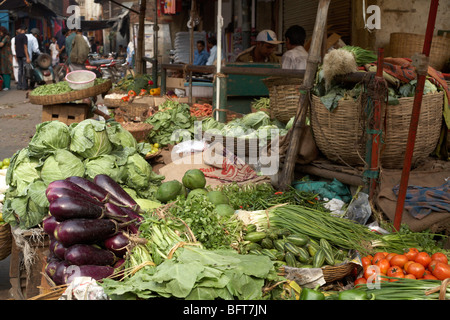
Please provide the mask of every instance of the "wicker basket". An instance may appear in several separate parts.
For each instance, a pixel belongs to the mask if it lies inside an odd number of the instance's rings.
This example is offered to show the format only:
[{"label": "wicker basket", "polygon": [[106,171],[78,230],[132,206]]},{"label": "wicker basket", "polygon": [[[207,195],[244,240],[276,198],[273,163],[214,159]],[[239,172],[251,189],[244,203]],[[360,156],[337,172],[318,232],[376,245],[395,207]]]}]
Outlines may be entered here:
[{"label": "wicker basket", "polygon": [[[312,95],[311,104],[311,124],[316,144],[320,150],[329,160],[351,166],[364,165],[366,142],[364,131],[364,122],[361,118],[361,104],[351,100],[341,100],[336,108],[331,112],[324,106],[319,97]],[[385,125],[382,138],[384,143],[381,148],[381,164],[384,168],[397,169],[402,168],[408,136],[414,97],[399,98],[399,104],[387,106],[385,117],[382,121]],[[412,164],[414,168],[428,156],[435,148],[438,142],[442,123],[443,91],[435,94],[428,94],[423,96]]]},{"label": "wicker basket", "polygon": [[149,133],[153,128],[154,127],[150,124],[141,122],[140,123],[128,122],[125,122],[121,123],[122,127],[131,133],[138,143],[139,142],[143,142],[147,140],[147,137]]},{"label": "wicker basket", "polygon": [[[408,33],[391,33],[390,38],[390,54],[392,57],[411,58],[416,53],[422,52],[425,38],[424,35]],[[437,70],[441,70],[446,62],[450,57],[450,38],[439,36],[434,36],[432,40],[429,65]]]},{"label": "wicker basket", "polygon": [[0,260],[4,260],[6,258],[11,254],[12,242],[12,238],[11,229],[9,224],[1,224],[0,227]]},{"label": "wicker basket", "polygon": [[89,88],[81,90],[76,90],[65,93],[54,95],[45,95],[43,96],[29,95],[29,102],[33,104],[42,105],[50,105],[70,102],[99,95],[100,94],[108,92],[112,86],[112,81],[108,80],[100,84],[93,86]]},{"label": "wicker basket", "polygon": [[303,81],[302,79],[296,78],[286,78],[270,77],[262,80],[269,90],[271,116],[282,122],[287,123],[292,117],[296,115],[299,106],[300,96],[300,87]]}]

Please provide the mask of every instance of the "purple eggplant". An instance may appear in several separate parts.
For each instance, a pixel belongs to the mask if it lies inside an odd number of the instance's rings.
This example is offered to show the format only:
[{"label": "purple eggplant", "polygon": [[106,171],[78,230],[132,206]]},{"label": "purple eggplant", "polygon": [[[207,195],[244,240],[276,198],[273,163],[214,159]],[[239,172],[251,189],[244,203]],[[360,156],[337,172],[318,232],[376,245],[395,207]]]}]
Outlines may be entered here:
[{"label": "purple eggplant", "polygon": [[65,284],[65,278],[66,268],[70,266],[70,264],[66,261],[62,261],[57,264],[53,277],[52,278],[56,285],[61,285]]},{"label": "purple eggplant", "polygon": [[62,198],[66,198],[81,199],[79,200],[90,202],[95,204],[101,206],[104,204],[95,198],[85,194],[86,193],[81,193],[70,189],[59,187],[54,187],[56,188],[52,188],[47,191],[47,198],[50,203],[51,203],[57,199]]},{"label": "purple eggplant", "polygon": [[91,202],[83,200],[79,198],[58,198],[49,204],[49,210],[51,215],[55,217],[58,222],[71,219],[79,219],[83,218],[90,219],[98,219],[103,217],[103,207],[95,204]]},{"label": "purple eggplant", "polygon": [[80,265],[82,266],[70,265],[65,270],[64,279],[66,284],[68,284],[74,280],[77,277],[81,276],[86,277],[90,277],[98,281],[111,276],[114,274],[115,269],[110,266],[88,265]]},{"label": "purple eggplant", "polygon": [[119,224],[111,219],[72,219],[61,222],[55,229],[55,238],[65,246],[68,247],[72,245],[80,243],[83,244],[88,244],[103,240],[115,234],[119,229]]},{"label": "purple eggplant", "polygon": [[53,245],[53,252],[58,259],[64,260],[66,249],[67,251],[67,247],[66,247],[61,243],[59,241],[55,241]]},{"label": "purple eggplant", "polygon": [[51,182],[48,186],[45,193],[47,195],[51,189],[56,188],[60,188],[69,189],[78,193],[81,193],[87,196],[91,196],[88,192],[76,184],[66,179],[64,180],[56,180]]},{"label": "purple eggplant", "polygon": [[139,207],[135,200],[112,178],[104,174],[99,174],[94,177],[94,183],[96,184],[105,190],[115,198],[119,200],[123,205],[128,206],[132,208],[139,208]]},{"label": "purple eggplant", "polygon": [[100,186],[93,182],[85,178],[76,176],[72,176],[65,179],[75,184],[84,190],[89,194],[94,197],[98,200],[102,202],[111,201],[115,203],[120,203],[120,201],[111,195],[108,191],[104,189]]},{"label": "purple eggplant", "polygon": [[59,263],[62,261],[60,260],[54,259],[48,262],[47,263],[45,267],[45,272],[52,280],[54,276]]},{"label": "purple eggplant", "polygon": [[118,257],[124,257],[127,252],[127,247],[129,246],[130,242],[129,238],[125,236],[122,232],[120,232],[104,240],[104,247],[112,252]]},{"label": "purple eggplant", "polygon": [[134,218],[129,217],[129,216],[123,209],[123,208],[109,202],[104,204],[105,212],[106,215],[110,218],[112,218],[119,221],[123,221],[123,222],[132,220]]},{"label": "purple eggplant", "polygon": [[97,247],[92,245],[86,244],[76,244],[71,246],[67,249],[65,253],[64,259],[73,265],[110,265],[115,264],[116,258],[113,252],[103,249]]},{"label": "purple eggplant", "polygon": [[59,223],[54,216],[47,216],[43,221],[43,229],[45,233],[49,235],[50,239],[54,237],[54,230]]},{"label": "purple eggplant", "polygon": [[121,207],[122,211],[123,211],[132,219],[137,221],[138,222],[142,222],[144,218],[139,213],[132,209],[127,207]]}]

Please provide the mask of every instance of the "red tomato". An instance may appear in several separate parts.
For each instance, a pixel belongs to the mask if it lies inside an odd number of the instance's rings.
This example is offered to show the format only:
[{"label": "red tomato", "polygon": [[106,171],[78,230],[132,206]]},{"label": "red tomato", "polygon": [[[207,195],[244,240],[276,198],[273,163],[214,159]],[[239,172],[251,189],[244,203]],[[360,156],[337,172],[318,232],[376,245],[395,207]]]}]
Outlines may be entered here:
[{"label": "red tomato", "polygon": [[419,263],[423,265],[425,267],[427,267],[430,262],[431,262],[431,258],[427,252],[422,252],[424,251],[420,252],[419,252],[414,261]]},{"label": "red tomato", "polygon": [[376,265],[376,264],[379,260],[384,259],[387,255],[387,253],[385,252],[377,252],[373,257],[372,264]]},{"label": "red tomato", "polygon": [[409,266],[413,263],[415,263],[414,261],[408,260],[410,261],[406,262],[403,268],[407,273],[408,271]]},{"label": "red tomato", "polygon": [[425,268],[422,264],[415,262],[411,264],[410,264],[407,271],[408,273],[413,275],[417,278],[421,278],[424,276],[425,272]]},{"label": "red tomato", "polygon": [[[397,266],[393,266],[389,268],[386,275],[389,277],[402,278],[404,278],[405,274],[404,276],[403,270],[399,267]],[[389,279],[390,282],[397,281],[396,279]]]},{"label": "red tomato", "polygon": [[373,261],[373,257],[374,256],[370,255],[365,256],[370,260],[371,263]]},{"label": "red tomato", "polygon": [[409,251],[404,254],[408,259],[409,260],[414,261],[416,257],[419,252],[418,249],[414,248],[409,248]]},{"label": "red tomato", "polygon": [[432,261],[433,260],[435,260],[441,262],[445,264],[448,264],[448,259],[446,255],[440,252],[437,252],[435,253],[431,256]]},{"label": "red tomato", "polygon": [[371,266],[371,261],[369,257],[366,256],[366,257],[361,258],[361,262],[364,269],[366,269],[370,264]]},{"label": "red tomato", "polygon": [[391,267],[388,260],[385,258],[380,260],[379,260],[376,265],[377,266],[379,267],[381,275],[382,274],[386,274],[388,269]]},{"label": "red tomato", "polygon": [[404,255],[399,254],[392,257],[392,259],[390,261],[391,266],[397,266],[401,268],[403,268],[406,263],[408,260],[406,256]]},{"label": "red tomato", "polygon": [[450,266],[441,262],[437,262],[431,271],[433,276],[434,276],[439,280],[444,280],[448,278],[450,278]]},{"label": "red tomato", "polygon": [[395,253],[389,253],[386,257],[386,258],[390,263],[390,261],[392,258],[393,257],[399,254]]},{"label": "red tomato", "polygon": [[374,267],[371,265],[372,266],[368,266],[364,272],[364,278],[367,280],[377,274],[377,270],[379,270],[375,267]]},{"label": "red tomato", "polygon": [[438,280],[435,276],[428,274],[426,275],[422,278],[421,279],[436,280]]},{"label": "red tomato", "polygon": [[410,274],[408,274],[404,276],[404,278],[411,279],[417,279],[414,275]]},{"label": "red tomato", "polygon": [[354,283],[355,285],[356,286],[361,285],[367,283],[367,282],[366,278],[362,277],[361,277],[357,279],[356,279]]}]

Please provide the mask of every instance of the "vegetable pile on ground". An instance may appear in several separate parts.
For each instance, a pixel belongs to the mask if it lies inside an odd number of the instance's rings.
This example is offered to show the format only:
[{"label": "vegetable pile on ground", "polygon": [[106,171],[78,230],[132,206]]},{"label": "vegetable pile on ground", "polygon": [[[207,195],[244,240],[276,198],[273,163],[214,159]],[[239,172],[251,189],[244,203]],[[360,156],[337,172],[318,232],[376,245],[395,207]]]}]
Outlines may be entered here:
[{"label": "vegetable pile on ground", "polygon": [[61,180],[52,181],[46,190],[46,196],[50,204],[49,209],[50,215],[43,222],[44,231],[48,234],[51,240],[50,250],[45,271],[50,278],[58,285],[66,284],[72,281],[75,276],[87,276],[97,280],[112,276],[123,264],[129,240],[128,234],[137,234],[138,225],[142,218],[140,214],[141,210],[136,201],[123,190],[118,183],[108,176],[100,174],[94,177],[93,181],[78,176],[74,176]]},{"label": "vegetable pile on ground", "polygon": [[147,144],[142,143],[138,144],[130,132],[126,130],[117,122],[107,122],[89,119],[68,126],[60,121],[43,122],[37,125],[35,134],[27,147],[20,150],[13,155],[6,177],[6,182],[9,187],[5,194],[4,212],[4,219],[13,227],[17,226],[23,229],[29,229],[39,224],[48,212],[49,203],[45,196],[45,190],[52,181],[65,179],[71,176],[78,176],[92,179],[99,174],[106,174],[116,181],[130,193],[140,198],[152,198],[159,185],[164,178],[154,173],[151,166],[144,158],[149,149]]},{"label": "vegetable pile on ground", "polygon": [[212,105],[205,103],[203,104],[195,103],[191,105],[190,111],[192,116],[199,118],[206,117],[210,117],[212,114]]},{"label": "vegetable pile on ground", "polygon": [[145,120],[145,123],[150,123],[154,128],[149,132],[148,139],[152,143],[157,143],[162,147],[166,146],[170,144],[174,144],[184,140],[192,139],[193,137],[195,117],[191,116],[189,105],[170,100],[167,100],[157,108],[160,110]]},{"label": "vegetable pile on ground", "polygon": [[132,90],[135,94],[140,94],[144,89],[148,94],[152,85],[154,84],[151,75],[147,74],[140,74],[134,76],[129,74],[117,82],[112,90],[114,92],[120,91],[128,93]]}]

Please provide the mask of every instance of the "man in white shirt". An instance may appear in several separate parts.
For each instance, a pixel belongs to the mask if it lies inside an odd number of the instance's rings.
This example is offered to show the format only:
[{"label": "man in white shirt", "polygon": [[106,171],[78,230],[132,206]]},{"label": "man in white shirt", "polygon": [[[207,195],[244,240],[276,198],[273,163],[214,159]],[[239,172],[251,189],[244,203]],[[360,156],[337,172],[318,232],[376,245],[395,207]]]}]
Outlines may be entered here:
[{"label": "man in white shirt", "polygon": [[287,51],[283,54],[282,59],[282,69],[290,69],[305,70],[307,61],[308,53],[303,47],[306,37],[306,33],[303,27],[297,25],[293,25],[287,30],[285,34],[285,40]]},{"label": "man in white shirt", "polygon": [[217,55],[217,41],[215,37],[213,36],[211,37],[209,37],[207,41],[207,45],[209,49],[210,53],[210,55],[207,61],[206,65],[213,65],[216,59]]},{"label": "man in white shirt", "polygon": [[[18,80],[18,73],[19,67],[16,56],[15,38],[14,36],[11,40],[11,49],[13,57],[13,66],[14,78],[17,84]],[[19,32],[19,30],[16,30],[16,36]]]},{"label": "man in white shirt", "polygon": [[35,28],[34,28],[32,29],[31,29],[30,33],[26,35],[28,39],[28,51],[30,59],[32,59],[33,55],[33,53],[40,54],[41,54],[41,52],[39,48],[38,37],[40,34],[40,33],[39,29]]}]

